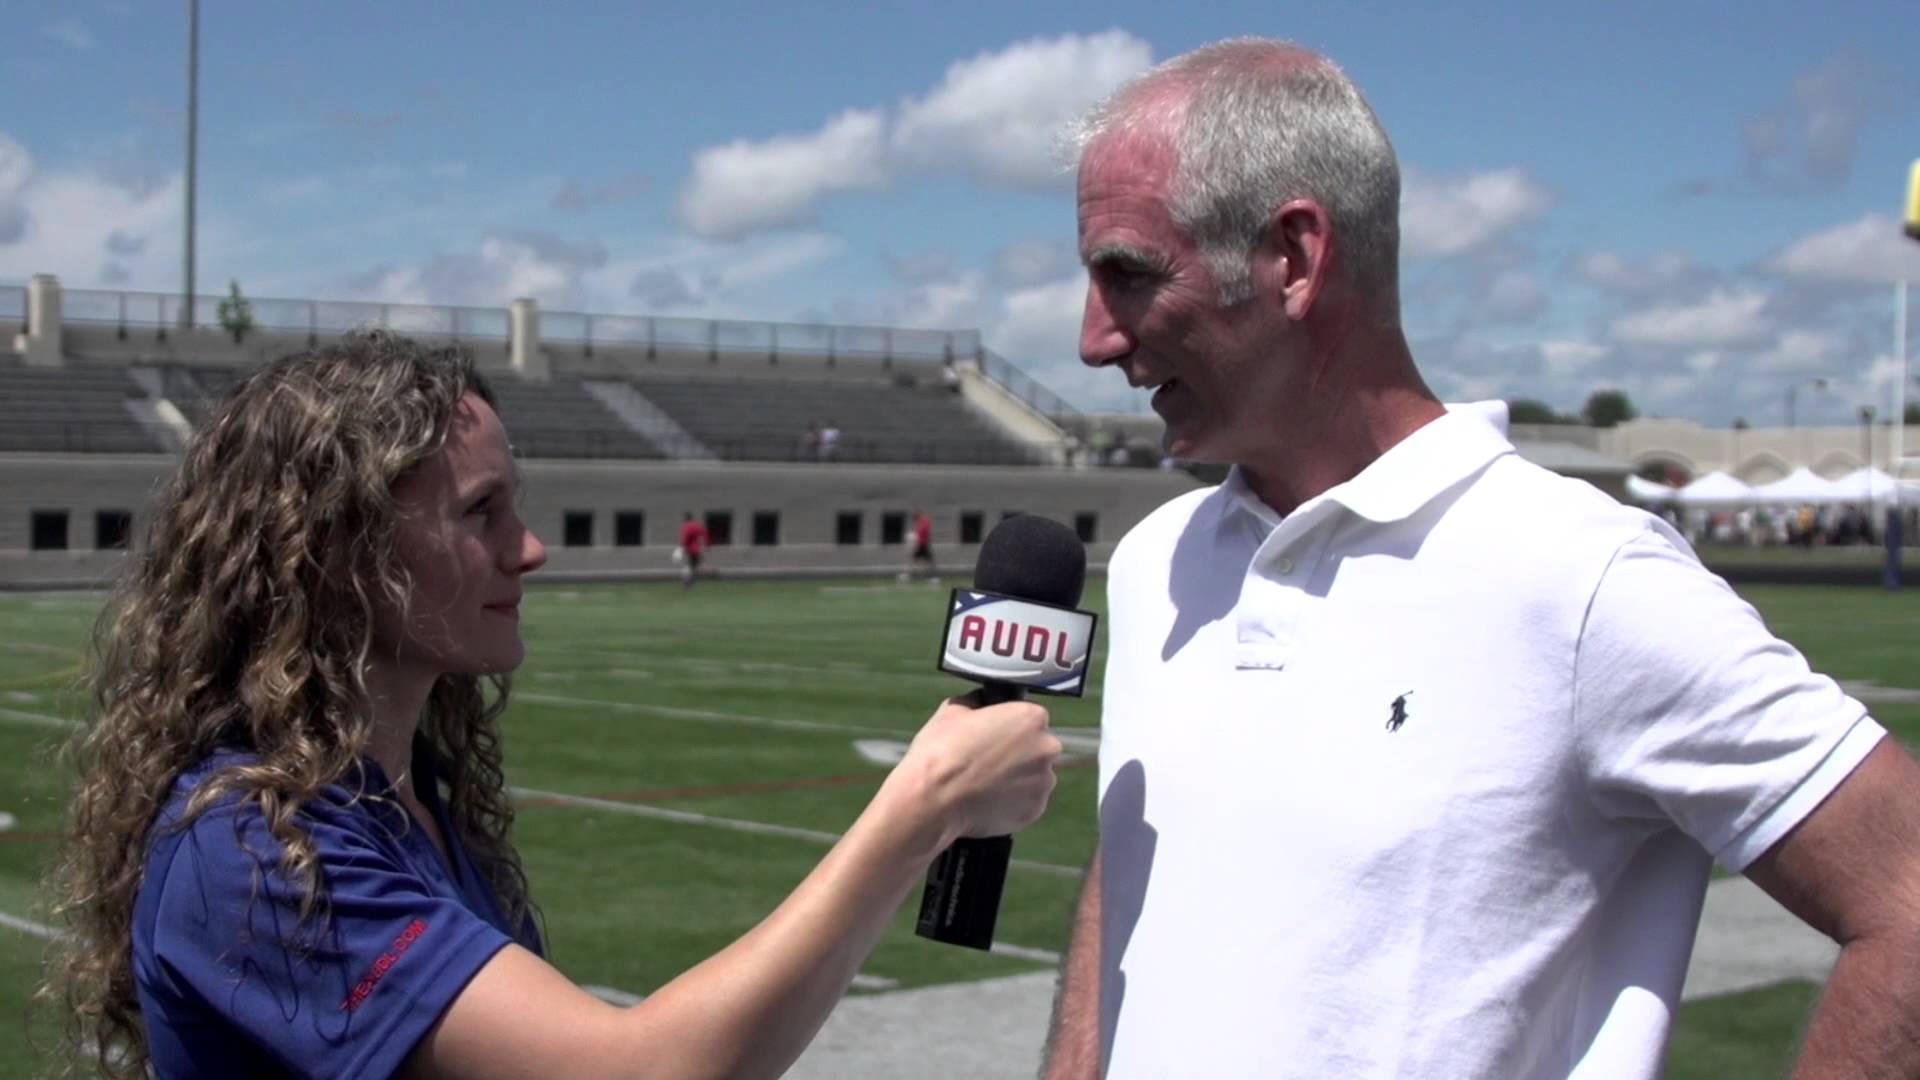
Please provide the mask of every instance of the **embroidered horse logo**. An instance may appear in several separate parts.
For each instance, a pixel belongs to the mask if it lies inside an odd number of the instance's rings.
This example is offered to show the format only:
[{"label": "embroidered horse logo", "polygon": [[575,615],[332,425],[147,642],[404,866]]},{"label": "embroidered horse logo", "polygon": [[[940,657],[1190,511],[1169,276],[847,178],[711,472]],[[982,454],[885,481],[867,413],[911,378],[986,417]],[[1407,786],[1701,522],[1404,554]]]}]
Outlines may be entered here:
[{"label": "embroidered horse logo", "polygon": [[1386,730],[1390,733],[1398,731],[1407,719],[1406,701],[1413,691],[1409,691],[1396,697],[1392,703],[1390,716],[1385,725]]}]

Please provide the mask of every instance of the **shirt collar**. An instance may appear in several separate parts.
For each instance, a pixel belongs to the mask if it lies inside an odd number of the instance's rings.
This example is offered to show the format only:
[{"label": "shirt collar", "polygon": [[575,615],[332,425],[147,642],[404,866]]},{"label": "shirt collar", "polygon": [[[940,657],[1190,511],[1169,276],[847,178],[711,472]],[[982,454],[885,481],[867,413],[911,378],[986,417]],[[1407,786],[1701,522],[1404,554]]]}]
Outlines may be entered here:
[{"label": "shirt collar", "polygon": [[[1514,450],[1505,433],[1505,411],[1476,403],[1468,406],[1449,406],[1449,412],[1421,427],[1382,454],[1351,479],[1302,504],[1301,511],[1323,503],[1336,504],[1367,520],[1382,524],[1406,519],[1449,489]],[[1247,482],[1242,468],[1235,465],[1222,484],[1221,520],[1235,513],[1250,514],[1269,527],[1279,524],[1281,516],[1257,496]]]}]

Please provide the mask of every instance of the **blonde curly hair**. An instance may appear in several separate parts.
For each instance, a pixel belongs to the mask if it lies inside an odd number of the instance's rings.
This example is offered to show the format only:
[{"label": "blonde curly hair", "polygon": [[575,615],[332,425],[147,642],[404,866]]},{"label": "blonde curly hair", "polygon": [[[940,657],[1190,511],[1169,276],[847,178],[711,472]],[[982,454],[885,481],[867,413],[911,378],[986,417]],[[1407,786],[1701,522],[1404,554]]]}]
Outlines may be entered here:
[{"label": "blonde curly hair", "polygon": [[[281,871],[305,892],[300,919],[324,922],[326,882],[298,813],[329,784],[358,782],[372,727],[364,669],[372,644],[374,612],[384,604],[404,608],[412,586],[398,556],[395,483],[442,448],[463,394],[495,399],[466,355],[375,330],[271,364],[248,375],[210,412],[154,506],[145,533],[93,629],[92,720],[67,749],[78,773],[62,849],[47,883],[52,916],[64,931],[51,950],[39,1000],[64,1014],[65,1062],[75,1072],[89,1059],[109,1076],[143,1076],[149,1059],[132,966],[132,918],[152,826],[181,774],[220,747],[244,748],[254,759],[216,771],[191,797],[180,828],[228,795],[252,800],[284,852]],[[419,732],[443,782],[454,827],[515,926],[526,926],[530,908],[526,876],[510,838],[513,810],[504,783],[498,718],[508,702],[507,677],[459,675],[442,675],[431,690]]]}]

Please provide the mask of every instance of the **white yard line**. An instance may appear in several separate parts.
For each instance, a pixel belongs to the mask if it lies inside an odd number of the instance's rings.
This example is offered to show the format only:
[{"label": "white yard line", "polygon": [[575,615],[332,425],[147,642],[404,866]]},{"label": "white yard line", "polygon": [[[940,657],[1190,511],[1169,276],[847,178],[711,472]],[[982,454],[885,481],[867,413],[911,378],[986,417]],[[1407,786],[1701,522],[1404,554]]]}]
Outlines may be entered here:
[{"label": "white yard line", "polygon": [[996,941],[990,944],[989,950],[992,954],[1005,956],[1047,964],[1059,964],[1060,954],[1047,950],[1016,945],[1003,942]]},{"label": "white yard line", "polygon": [[582,989],[604,1001],[619,1007],[629,1007],[637,1004],[644,1000],[644,996],[608,987],[596,985],[583,985]]},{"label": "white yard line", "polygon": [[59,933],[55,928],[19,917],[0,912],[0,926],[48,940],[58,937]]},{"label": "white yard line", "polygon": [[73,729],[82,726],[79,721],[42,714],[9,709],[0,708],[0,721],[61,729]]},{"label": "white yard line", "polygon": [[[712,815],[642,803],[629,802],[519,787],[512,787],[509,792],[517,799],[549,800],[560,804],[627,814],[657,820],[710,827],[751,834],[777,836],[826,844],[838,843],[840,834],[791,826]],[[1010,866],[1054,875],[1078,878],[1083,872],[1081,868],[1013,858]]]},{"label": "white yard line", "polygon": [[816,721],[789,719],[638,703],[607,701],[533,692],[515,692],[512,699],[540,704],[657,716],[671,719],[861,736],[900,738],[912,734],[896,729],[883,729]]}]

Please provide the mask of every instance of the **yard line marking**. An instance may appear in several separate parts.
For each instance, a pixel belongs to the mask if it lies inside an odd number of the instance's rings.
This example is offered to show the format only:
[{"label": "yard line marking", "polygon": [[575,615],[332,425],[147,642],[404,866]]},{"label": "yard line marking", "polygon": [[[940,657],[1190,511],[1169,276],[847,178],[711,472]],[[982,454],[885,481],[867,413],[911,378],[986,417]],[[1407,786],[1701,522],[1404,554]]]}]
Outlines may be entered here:
[{"label": "yard line marking", "polygon": [[605,701],[533,692],[517,692],[512,698],[540,704],[651,714],[673,719],[789,729],[861,736],[877,736],[897,738],[906,733],[896,729],[879,729],[823,722],[768,717],[638,703]]},{"label": "yard line marking", "polygon": [[629,1007],[637,1004],[644,1000],[644,996],[608,987],[596,985],[583,985],[582,989],[608,1003],[620,1007]]},{"label": "yard line marking", "polygon": [[[582,989],[608,1003],[620,1007],[631,1007],[645,1000],[645,996],[600,985],[583,985]],[[850,984],[852,989],[867,991],[884,991],[896,989],[899,985],[898,980],[864,973],[858,973],[853,976]]]},{"label": "yard line marking", "polygon": [[0,719],[15,722],[62,729],[71,729],[83,726],[80,721],[40,714],[0,708]]},{"label": "yard line marking", "polygon": [[47,940],[52,940],[62,935],[55,928],[2,912],[0,912],[0,927],[8,928]]},{"label": "yard line marking", "polygon": [[0,642],[0,647],[14,651],[27,652],[42,655],[51,655],[84,659],[84,654],[80,650],[51,646],[29,642]]},{"label": "yard line marking", "polygon": [[740,832],[800,839],[829,844],[839,841],[837,834],[789,826],[713,816],[688,811],[513,786],[509,791],[517,799],[531,799],[566,805],[605,810],[678,823],[711,826]]},{"label": "yard line marking", "polygon": [[1017,945],[996,941],[991,943],[989,951],[995,954],[1049,964],[1059,964],[1060,954],[1047,950]]},{"label": "yard line marking", "polygon": [[[791,826],[726,817],[650,805],[512,786],[509,790],[515,799],[597,809],[671,822],[720,828],[738,832],[798,839],[830,845],[839,841],[840,834]],[[1013,858],[1010,866],[1068,877],[1081,877],[1081,868]]]},{"label": "yard line marking", "polygon": [[6,698],[17,703],[28,704],[37,704],[40,700],[40,695],[31,692],[19,690],[10,690],[3,693]]}]

